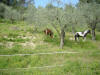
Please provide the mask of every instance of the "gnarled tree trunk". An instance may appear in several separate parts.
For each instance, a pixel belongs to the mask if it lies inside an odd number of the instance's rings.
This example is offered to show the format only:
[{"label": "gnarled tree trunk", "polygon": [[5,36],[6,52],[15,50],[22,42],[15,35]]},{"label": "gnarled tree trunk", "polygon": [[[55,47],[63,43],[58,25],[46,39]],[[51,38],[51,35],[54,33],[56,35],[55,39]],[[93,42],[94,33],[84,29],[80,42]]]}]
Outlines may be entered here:
[{"label": "gnarled tree trunk", "polygon": [[95,30],[96,29],[92,29],[92,40],[95,40],[96,39]]},{"label": "gnarled tree trunk", "polygon": [[96,40],[96,36],[95,32],[97,21],[94,21],[91,26],[92,32],[91,31],[92,35],[92,40]]},{"label": "gnarled tree trunk", "polygon": [[61,29],[60,41],[60,48],[63,49],[64,43],[65,33],[64,29]]}]

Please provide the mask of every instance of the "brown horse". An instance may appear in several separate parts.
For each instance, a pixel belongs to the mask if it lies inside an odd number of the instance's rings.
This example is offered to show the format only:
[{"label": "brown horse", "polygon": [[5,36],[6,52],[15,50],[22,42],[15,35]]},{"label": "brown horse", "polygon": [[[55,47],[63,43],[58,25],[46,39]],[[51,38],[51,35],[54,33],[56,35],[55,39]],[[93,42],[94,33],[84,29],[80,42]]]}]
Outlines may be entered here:
[{"label": "brown horse", "polygon": [[48,28],[44,30],[44,32],[45,34],[51,36],[49,37],[53,38],[53,32],[49,29]]}]

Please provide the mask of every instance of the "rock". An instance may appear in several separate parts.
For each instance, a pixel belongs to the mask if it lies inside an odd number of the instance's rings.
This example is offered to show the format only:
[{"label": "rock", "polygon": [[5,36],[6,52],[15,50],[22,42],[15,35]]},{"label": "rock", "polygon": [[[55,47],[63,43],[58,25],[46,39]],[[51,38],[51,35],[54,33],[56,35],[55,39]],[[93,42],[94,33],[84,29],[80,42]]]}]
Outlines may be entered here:
[{"label": "rock", "polygon": [[4,37],[3,35],[3,38],[7,38],[9,37],[5,35]]},{"label": "rock", "polygon": [[3,46],[5,44],[1,43],[0,42],[0,46]]},{"label": "rock", "polygon": [[7,42],[6,45],[7,48],[12,48],[14,44],[14,42]]},{"label": "rock", "polygon": [[20,44],[24,47],[34,48],[35,46],[36,45],[32,42],[24,42],[26,43],[22,43]]},{"label": "rock", "polygon": [[14,30],[19,30],[21,29],[17,26],[12,26],[11,29]]},{"label": "rock", "polygon": [[74,38],[70,37],[69,40],[74,40]]}]

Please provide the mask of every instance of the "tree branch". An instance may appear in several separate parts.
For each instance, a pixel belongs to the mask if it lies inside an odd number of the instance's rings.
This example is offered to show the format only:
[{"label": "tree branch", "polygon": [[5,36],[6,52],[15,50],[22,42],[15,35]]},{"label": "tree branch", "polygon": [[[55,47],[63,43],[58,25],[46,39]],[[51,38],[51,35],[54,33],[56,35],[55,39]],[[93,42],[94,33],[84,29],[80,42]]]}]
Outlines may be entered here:
[{"label": "tree branch", "polygon": [[50,25],[52,25],[60,37],[60,32],[59,31],[53,23]]}]

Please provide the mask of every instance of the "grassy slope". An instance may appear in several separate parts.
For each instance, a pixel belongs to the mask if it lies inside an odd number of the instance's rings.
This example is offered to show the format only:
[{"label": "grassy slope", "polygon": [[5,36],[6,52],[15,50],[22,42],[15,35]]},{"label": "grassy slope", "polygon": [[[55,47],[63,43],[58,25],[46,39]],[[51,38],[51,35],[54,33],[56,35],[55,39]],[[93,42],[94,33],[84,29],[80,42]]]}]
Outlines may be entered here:
[{"label": "grassy slope", "polygon": [[[29,54],[47,52],[64,51],[71,51],[80,52],[80,54],[62,54],[44,55],[24,56],[5,57],[1,57],[0,55],[0,69],[5,68],[11,68],[13,69],[11,69],[7,71],[0,71],[0,75],[100,75],[100,46],[99,48],[100,42],[100,34],[98,31],[97,34],[97,41],[92,41],[90,40],[91,36],[88,36],[87,41],[83,42],[81,39],[80,42],[77,42],[69,40],[70,36],[71,37],[73,36],[69,34],[71,33],[66,33],[65,44],[64,48],[63,50],[59,49],[59,40],[56,35],[56,31],[55,34],[55,38],[52,39],[48,37],[44,37],[46,36],[41,32],[43,31],[36,32],[38,33],[33,33],[32,28],[34,27],[30,26],[29,26],[24,23],[15,24],[15,25],[3,23],[1,24],[0,25],[0,54]],[[30,67],[35,67],[53,65],[58,65],[60,64],[64,64],[64,66],[62,67],[49,68],[39,69],[32,69]],[[29,68],[31,69],[26,70],[14,70],[13,68],[25,68]],[[33,43],[32,46],[27,44],[25,46],[21,45],[27,42],[29,43]],[[11,45],[11,48],[8,43],[10,42],[11,44],[13,41],[13,45]],[[18,39],[18,36],[22,36],[20,37]],[[21,37],[26,37],[28,38],[23,38]],[[35,39],[33,38],[34,36],[35,38]],[[36,46],[33,46],[34,45]]]}]

